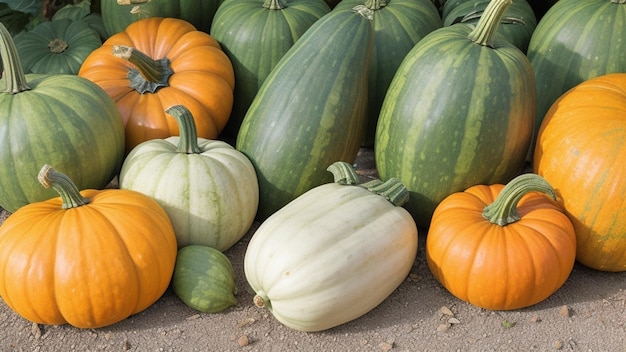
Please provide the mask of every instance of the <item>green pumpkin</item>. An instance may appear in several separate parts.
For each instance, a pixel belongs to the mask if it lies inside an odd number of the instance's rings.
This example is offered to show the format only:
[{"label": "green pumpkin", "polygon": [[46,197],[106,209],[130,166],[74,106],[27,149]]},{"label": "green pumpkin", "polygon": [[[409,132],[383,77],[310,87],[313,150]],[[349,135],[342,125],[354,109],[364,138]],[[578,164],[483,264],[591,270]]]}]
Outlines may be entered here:
[{"label": "green pumpkin", "polygon": [[373,146],[377,122],[384,97],[396,71],[405,56],[419,40],[434,30],[443,26],[436,6],[429,0],[344,0],[337,4],[336,9],[349,9],[360,4],[373,11],[374,37],[374,45],[369,70],[367,120],[366,134],[363,146],[369,147]]},{"label": "green pumpkin", "polygon": [[537,105],[535,133],[537,133],[545,115],[553,103],[564,93],[583,81],[609,73],[626,72],[626,0],[560,0],[548,10],[539,22],[530,40],[528,54],[535,74],[537,97]]},{"label": "green pumpkin", "polygon": [[220,4],[220,0],[100,0],[100,8],[103,22],[109,36],[124,31],[129,24],[143,18],[154,17],[168,17],[182,19],[194,25],[198,30],[209,33],[214,14]]},{"label": "green pumpkin", "polygon": [[282,57],[309,27],[321,17],[331,10],[323,0],[227,0],[219,7],[215,15],[210,34],[221,44],[222,48],[231,60],[235,74],[235,81],[233,110],[222,136],[230,138],[235,138],[245,115],[252,101],[266,78]]},{"label": "green pumpkin", "polygon": [[[537,25],[537,21],[533,9],[526,0],[515,0],[509,7],[503,16],[498,31],[501,34],[522,51],[526,53],[531,36]],[[442,15],[444,26],[448,26],[458,23],[467,23],[476,24],[489,2],[489,0],[449,0],[445,2]]]},{"label": "green pumpkin", "polygon": [[312,188],[333,180],[325,169],[335,161],[354,162],[364,136],[367,93],[368,66],[373,42],[373,25],[366,15],[352,10],[334,9],[311,26],[283,57],[264,82],[245,116],[238,134],[236,145],[253,163],[259,182],[259,208],[256,219],[264,219],[298,196]]},{"label": "green pumpkin", "polygon": [[237,304],[235,278],[234,270],[228,257],[218,250],[207,246],[192,245],[181,248],[178,252],[172,279],[172,288],[177,297],[188,306],[202,312],[213,313],[222,311]]},{"label": "green pumpkin", "polygon": [[71,177],[80,189],[104,188],[120,170],[124,154],[124,129],[121,117],[112,99],[98,86],[86,79],[73,75],[47,75],[35,74],[25,75],[13,41],[5,27],[0,24],[0,57],[6,68],[0,84],[0,180],[0,207],[12,212],[24,205],[58,196],[55,191],[43,189],[35,177],[44,163],[53,164],[61,171]]},{"label": "green pumpkin", "polygon": [[519,49],[497,34],[498,24],[511,0],[492,0],[476,27],[466,24],[459,24],[438,29],[426,36],[408,53],[394,77],[384,101],[379,121],[374,149],[377,168],[382,179],[397,177],[410,190],[410,199],[405,206],[415,218],[419,226],[427,227],[437,204],[450,194],[477,184],[505,183],[522,171],[531,139],[535,107],[535,86],[530,62]]},{"label": "green pumpkin", "polygon": [[152,197],[165,209],[171,219],[177,238],[179,248],[192,244],[209,246],[222,251],[227,250],[244,236],[252,225],[257,211],[259,190],[255,170],[246,156],[225,142],[197,137],[193,116],[185,106],[177,105],[165,111],[178,121],[180,136],[145,141],[132,149],[123,164],[119,177],[119,188],[134,190]]},{"label": "green pumpkin", "polygon": [[22,32],[14,38],[15,43],[22,62],[25,73],[58,74],[77,74],[83,62],[92,51],[100,47],[102,43],[99,35],[86,23],[82,21],[75,21],[68,19],[59,19],[59,20],[43,22],[34,27],[31,31]]}]

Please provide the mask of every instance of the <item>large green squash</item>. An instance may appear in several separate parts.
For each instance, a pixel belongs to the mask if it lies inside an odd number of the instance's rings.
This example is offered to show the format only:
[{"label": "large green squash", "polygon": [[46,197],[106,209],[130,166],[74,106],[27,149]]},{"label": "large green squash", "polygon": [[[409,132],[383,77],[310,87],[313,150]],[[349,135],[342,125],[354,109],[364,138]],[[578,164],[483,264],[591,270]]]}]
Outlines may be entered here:
[{"label": "large green squash", "polygon": [[168,17],[181,19],[191,23],[199,30],[209,33],[210,27],[215,13],[220,4],[220,0],[100,0],[100,9],[105,28],[110,36],[124,30],[131,23],[143,18],[154,17]]},{"label": "large green squash", "polygon": [[363,145],[369,147],[373,146],[377,122],[384,97],[396,71],[407,53],[412,49],[414,45],[426,35],[436,29],[442,27],[442,22],[436,7],[430,0],[344,0],[337,4],[336,9],[348,9],[358,5],[363,5],[373,11],[374,34],[374,45],[369,69],[367,123],[366,137]]},{"label": "large green squash", "polygon": [[231,60],[235,74],[234,102],[232,112],[225,129],[222,133],[224,137],[235,138],[245,115],[252,101],[266,78],[282,57],[312,24],[331,10],[323,0],[229,0],[220,5],[215,15],[210,34],[221,44],[222,48]]},{"label": "large green squash", "polygon": [[261,87],[242,123],[235,146],[252,160],[259,182],[259,207],[256,219],[264,219],[295,198],[312,188],[332,180],[325,169],[335,161],[354,162],[364,135],[367,93],[368,66],[373,43],[373,26],[371,20],[363,15],[372,12],[335,9],[313,24],[282,58]]},{"label": "large green squash", "polygon": [[[501,34],[522,51],[526,52],[532,35],[537,25],[536,17],[533,9],[526,0],[516,0],[509,6],[502,19],[498,31]],[[449,0],[445,2],[442,13],[443,25],[448,26],[458,23],[469,23],[476,24],[484,11],[490,0]]]},{"label": "large green squash", "polygon": [[406,56],[392,82],[382,108],[376,136],[375,153],[377,168],[382,179],[398,177],[412,195],[406,206],[420,226],[427,226],[437,204],[450,194],[477,184],[506,183],[522,170],[531,139],[535,106],[535,84],[530,62],[519,49],[497,34],[497,28],[510,0],[493,0],[477,25],[459,24],[436,30],[420,41]]},{"label": "large green squash", "polygon": [[31,30],[18,34],[15,38],[16,46],[26,73],[59,74],[77,74],[83,62],[91,52],[102,45],[100,36],[86,22],[67,19],[61,19],[40,23]]},{"label": "large green squash", "polygon": [[0,25],[0,57],[5,65],[4,75],[0,81],[0,166],[0,207],[13,212],[24,205],[58,196],[56,192],[42,188],[35,177],[45,163],[53,164],[73,179],[77,186],[82,189],[92,188],[99,189],[107,185],[120,170],[124,154],[124,129],[121,117],[111,98],[98,86],[86,79],[73,75],[25,75],[13,41],[4,26]]},{"label": "large green squash", "polygon": [[560,0],[545,13],[534,31],[529,44],[528,53],[536,78],[537,106],[535,133],[537,133],[545,115],[553,103],[564,93],[583,81],[609,73],[626,72],[626,0]]}]

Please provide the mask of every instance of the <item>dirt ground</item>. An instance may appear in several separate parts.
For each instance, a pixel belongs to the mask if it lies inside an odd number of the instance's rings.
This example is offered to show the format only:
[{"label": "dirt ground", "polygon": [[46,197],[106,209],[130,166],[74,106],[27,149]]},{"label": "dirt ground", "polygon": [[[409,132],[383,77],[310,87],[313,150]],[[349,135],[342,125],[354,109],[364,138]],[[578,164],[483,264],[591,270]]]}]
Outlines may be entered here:
[{"label": "dirt ground", "polygon": [[[246,236],[225,253],[234,265],[238,287],[238,304],[220,313],[200,313],[186,306],[169,290],[151,307],[114,325],[98,329],[78,329],[67,325],[45,326],[34,324],[20,317],[0,300],[0,351],[240,351],[547,351],[579,351],[626,352],[626,273],[599,272],[577,264],[567,282],[552,296],[535,306],[513,311],[489,311],[475,307],[454,297],[435,281],[426,264],[424,250],[426,230],[420,230],[420,246],[417,259],[410,274],[400,287],[380,305],[362,317],[324,332],[306,333],[292,330],[279,323],[268,311],[257,307],[252,302],[253,294],[246,283],[243,270],[243,258],[247,244],[258,224],[255,224]],[[357,161],[362,173],[372,175],[370,155],[362,153]],[[2,212],[0,222],[9,214]]]}]

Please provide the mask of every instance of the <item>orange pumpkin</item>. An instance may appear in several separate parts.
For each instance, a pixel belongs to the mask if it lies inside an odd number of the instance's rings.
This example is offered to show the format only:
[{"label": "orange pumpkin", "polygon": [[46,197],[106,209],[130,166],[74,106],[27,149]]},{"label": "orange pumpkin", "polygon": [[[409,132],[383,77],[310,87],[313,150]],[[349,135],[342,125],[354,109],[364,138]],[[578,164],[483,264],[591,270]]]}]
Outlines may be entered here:
[{"label": "orange pumpkin", "polygon": [[540,302],[548,297],[564,284],[572,271],[575,260],[576,241],[573,226],[558,204],[536,190],[555,195],[551,187],[540,176],[533,174],[522,174],[505,185],[498,184],[473,186],[462,192],[453,193],[442,201],[435,209],[426,239],[426,255],[429,268],[438,281],[457,298],[482,308],[493,310],[508,310],[526,307]]},{"label": "orange pumpkin", "polygon": [[52,186],[62,196],[45,201],[29,204],[19,209],[7,218],[0,228],[0,295],[9,307],[26,319],[41,324],[69,324],[82,328],[95,328],[113,324],[145,309],[156,301],[167,290],[174,268],[177,251],[177,244],[173,228],[167,215],[155,200],[138,192],[115,189],[79,191],[69,178],[45,165],[40,174],[40,180],[44,186]]},{"label": "orange pumpkin", "polygon": [[234,71],[230,60],[222,50],[218,42],[208,34],[197,30],[189,23],[181,19],[153,17],[140,20],[129,25],[126,30],[113,35],[87,57],[77,74],[91,80],[103,88],[115,101],[126,127],[126,152],[141,142],[151,139],[162,139],[179,134],[176,120],[164,112],[172,106],[181,104],[187,107],[195,118],[198,137],[215,139],[227,123],[233,105]]},{"label": "orange pumpkin", "polygon": [[584,81],[561,96],[548,111],[539,130],[534,157],[534,171],[544,177],[557,191],[562,201],[562,205],[575,227],[577,239],[577,261],[596,270],[615,272],[626,271],[626,131],[626,73],[614,73]]}]

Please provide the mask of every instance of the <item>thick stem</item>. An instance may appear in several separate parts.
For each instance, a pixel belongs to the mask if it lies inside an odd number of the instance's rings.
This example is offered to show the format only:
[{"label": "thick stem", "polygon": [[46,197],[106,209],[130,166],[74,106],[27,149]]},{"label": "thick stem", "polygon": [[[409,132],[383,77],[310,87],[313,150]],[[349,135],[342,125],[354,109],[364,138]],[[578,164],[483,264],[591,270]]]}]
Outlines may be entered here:
[{"label": "thick stem", "polygon": [[0,21],[0,64],[1,62],[0,69],[4,67],[4,71],[0,76],[0,78],[5,79],[5,86],[4,93],[16,94],[31,89],[28,85],[24,70],[14,42],[11,35],[3,24]]},{"label": "thick stem", "polygon": [[374,11],[363,4],[353,6],[352,10],[358,13],[362,16],[371,21],[373,21]]},{"label": "thick stem", "polygon": [[334,182],[343,185],[355,185],[361,183],[358,175],[354,169],[349,163],[345,162],[335,162],[326,169],[333,174],[334,178]]},{"label": "thick stem", "polygon": [[548,194],[552,199],[556,200],[556,194],[554,190],[546,180],[537,174],[531,173],[527,173],[518,176],[509,182],[502,190],[493,203],[485,207],[483,211],[483,217],[492,223],[501,226],[505,226],[520,220],[520,216],[517,210],[517,205],[523,196],[530,192],[542,192]]},{"label": "thick stem", "polygon": [[190,111],[185,107],[181,105],[175,105],[166,110],[166,112],[174,117],[177,121],[179,129],[179,141],[176,152],[190,154],[200,154],[202,151],[198,144],[197,136],[197,132],[194,119]]},{"label": "thick stem", "polygon": [[113,55],[119,58],[126,59],[134,65],[136,69],[129,70],[128,77],[130,81],[130,86],[142,94],[149,92],[152,93],[156,92],[159,88],[168,86],[169,77],[174,73],[172,69],[168,58],[163,58],[156,61],[142,52],[132,47],[121,45],[115,45],[113,48]]},{"label": "thick stem", "polygon": [[262,308],[266,308],[271,311],[272,309],[271,303],[269,299],[264,291],[260,291],[256,293],[256,294],[253,298],[253,302],[257,307]]},{"label": "thick stem", "polygon": [[67,43],[61,39],[56,38],[56,39],[51,40],[48,45],[48,47],[52,53],[61,53],[65,51],[68,47]]},{"label": "thick stem", "polygon": [[45,164],[39,173],[38,178],[39,182],[46,188],[52,187],[60,196],[62,200],[62,208],[65,209],[75,208],[89,203],[89,200],[81,195],[79,189],[69,177],[57,171],[49,165]]},{"label": "thick stem", "polygon": [[357,185],[364,188],[373,193],[382,196],[396,206],[400,206],[406,203],[409,198],[409,193],[405,186],[396,178],[392,178],[384,182],[378,179],[373,180],[363,184],[360,184],[360,180],[358,175],[350,163],[340,161],[334,163],[326,169],[334,175],[334,182],[343,185]]},{"label": "thick stem", "polygon": [[491,0],[485,9],[475,28],[469,33],[469,39],[480,45],[493,47],[493,42],[505,12],[512,3],[512,0]]},{"label": "thick stem", "polygon": [[364,3],[365,7],[372,10],[378,10],[388,4],[388,0],[366,0]]},{"label": "thick stem", "polygon": [[287,7],[287,6],[283,1],[279,0],[265,0],[263,4],[263,7],[268,9],[271,10],[281,10]]}]

